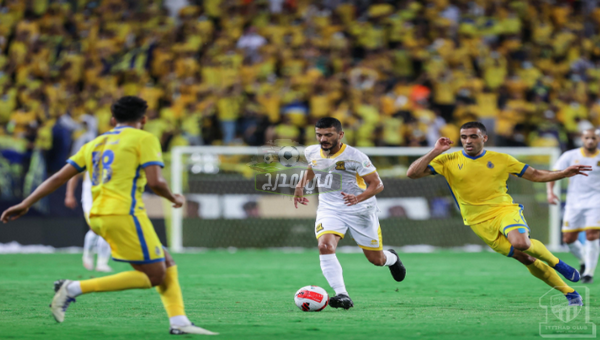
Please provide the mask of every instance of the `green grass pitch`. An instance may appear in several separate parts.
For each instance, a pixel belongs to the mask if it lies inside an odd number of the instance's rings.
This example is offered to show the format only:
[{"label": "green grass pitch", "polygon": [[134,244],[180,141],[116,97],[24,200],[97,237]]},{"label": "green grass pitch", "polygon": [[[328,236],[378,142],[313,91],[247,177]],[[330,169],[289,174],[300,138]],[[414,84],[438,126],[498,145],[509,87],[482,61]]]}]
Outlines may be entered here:
[{"label": "green grass pitch", "polygon": [[[193,254],[176,254],[187,313],[190,319],[198,325],[222,334],[215,339],[510,339],[539,338],[539,323],[545,321],[545,310],[539,306],[539,298],[549,290],[542,282],[532,277],[524,267],[516,261],[489,252],[477,253],[442,252],[427,254],[400,254],[408,270],[406,281],[399,283],[393,281],[388,269],[373,266],[360,254],[338,254],[344,273],[347,288],[356,306],[348,311],[327,308],[319,313],[301,312],[293,302],[293,292],[305,285],[318,285],[333,293],[321,273],[317,251],[294,253],[255,250],[234,252],[216,251]],[[79,254],[0,255],[0,339],[168,339],[168,321],[157,294],[153,289],[93,294],[79,297],[69,309],[64,323],[56,324],[48,308],[52,296],[52,282],[59,278],[84,279],[96,274],[83,269]],[[599,283],[588,285],[591,298],[589,312],[591,322],[600,323],[598,303]],[[112,262],[112,267],[119,271],[128,270],[128,265]],[[570,264],[577,263],[570,254],[559,254]],[[199,337],[187,335],[182,338]]]}]

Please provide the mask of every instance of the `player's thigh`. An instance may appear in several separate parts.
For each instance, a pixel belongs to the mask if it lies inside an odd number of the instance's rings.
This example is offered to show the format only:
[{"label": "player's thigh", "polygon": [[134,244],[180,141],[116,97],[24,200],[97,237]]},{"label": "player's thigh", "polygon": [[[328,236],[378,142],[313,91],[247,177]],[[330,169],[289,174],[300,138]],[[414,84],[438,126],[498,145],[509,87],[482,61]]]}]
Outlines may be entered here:
[{"label": "player's thigh", "polygon": [[164,253],[162,245],[148,217],[144,215],[133,216],[129,215],[113,215],[109,216],[98,216],[90,218],[90,225],[91,229],[106,240],[110,245],[113,258],[118,261],[140,264],[144,264],[164,261]]},{"label": "player's thigh", "polygon": [[585,220],[586,239],[590,240],[597,240],[600,236],[600,207],[595,209],[585,209],[583,213]]},{"label": "player's thigh", "polygon": [[492,219],[481,223],[470,226],[473,231],[492,249],[496,252],[505,256],[512,257],[514,253],[514,249],[511,244],[508,240],[499,230],[499,221],[496,219]]},{"label": "player's thigh", "polygon": [[582,209],[578,209],[568,206],[566,206],[563,218],[562,233],[578,233],[586,229],[586,211]]},{"label": "player's thigh", "polygon": [[[336,215],[332,213],[318,213],[317,218],[315,222],[315,234],[316,238],[320,240],[324,235],[335,235],[339,236],[340,238],[344,238],[348,228],[341,215]],[[329,239],[329,236],[325,239]]]},{"label": "player's thigh", "polygon": [[[360,215],[347,215],[345,219],[351,234],[358,246],[364,250],[371,251],[369,254],[372,256],[376,256],[377,252],[381,252],[383,248],[381,230],[377,214],[375,212],[370,214]],[[365,256],[369,257],[366,252],[365,251]]]}]

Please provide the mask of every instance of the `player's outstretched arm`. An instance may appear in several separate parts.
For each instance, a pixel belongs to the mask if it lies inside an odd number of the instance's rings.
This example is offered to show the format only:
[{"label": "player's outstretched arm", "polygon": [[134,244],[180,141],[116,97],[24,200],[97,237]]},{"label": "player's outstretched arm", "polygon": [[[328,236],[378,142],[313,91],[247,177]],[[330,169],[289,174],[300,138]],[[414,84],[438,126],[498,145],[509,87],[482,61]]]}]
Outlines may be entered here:
[{"label": "player's outstretched arm", "polygon": [[563,170],[557,171],[551,171],[534,169],[530,165],[522,176],[522,178],[535,182],[549,182],[571,177],[577,175],[581,175],[588,176],[586,172],[592,171],[592,166],[582,165],[573,165]]},{"label": "player's outstretched arm", "polygon": [[31,194],[19,204],[11,207],[4,211],[0,219],[4,223],[14,220],[27,213],[30,207],[44,197],[53,192],[73,177],[78,174],[78,170],[71,164],[67,164],[58,172],[46,180]]},{"label": "player's outstretched arm", "polygon": [[294,203],[296,210],[298,207],[298,203],[302,204],[303,205],[307,205],[309,201],[307,198],[303,197],[304,191],[304,186],[312,180],[315,176],[314,172],[311,167],[309,167],[306,172],[303,178],[300,180],[295,189],[294,198]]},{"label": "player's outstretched arm", "polygon": [[440,137],[432,150],[411,164],[407,172],[407,176],[412,179],[416,179],[424,177],[432,174],[430,169],[428,167],[431,161],[444,152],[450,149],[453,142],[449,139],[444,137]]},{"label": "player's outstretched arm", "polygon": [[71,178],[67,183],[65,199],[65,206],[71,209],[75,209],[77,206],[77,201],[75,195],[75,190],[78,184],[79,180],[81,176],[77,175]]},{"label": "player's outstretched arm", "polygon": [[367,189],[362,193],[358,195],[348,194],[341,192],[342,195],[347,206],[351,206],[357,204],[370,198],[383,191],[384,187],[382,182],[377,172],[375,172],[364,176],[363,178],[367,185]]},{"label": "player's outstretched arm", "polygon": [[161,167],[158,165],[151,165],[144,168],[147,180],[147,184],[154,193],[168,200],[173,203],[173,207],[178,208],[182,207],[185,202],[185,197],[180,194],[173,194],[170,189],[166,181],[162,175]]}]

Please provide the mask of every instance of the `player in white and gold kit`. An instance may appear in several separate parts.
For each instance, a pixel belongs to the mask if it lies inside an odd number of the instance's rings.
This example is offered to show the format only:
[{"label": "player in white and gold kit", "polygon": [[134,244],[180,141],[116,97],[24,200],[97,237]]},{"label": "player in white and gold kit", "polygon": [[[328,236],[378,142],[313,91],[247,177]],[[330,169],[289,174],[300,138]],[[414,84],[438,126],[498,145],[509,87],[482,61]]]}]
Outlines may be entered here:
[{"label": "player in white and gold kit", "polygon": [[[593,277],[600,253],[600,151],[598,147],[600,140],[600,130],[589,129],[583,132],[582,137],[583,147],[565,152],[556,163],[555,170],[561,170],[573,165],[588,165],[592,167],[592,171],[588,172],[588,176],[575,176],[569,179],[566,204],[563,220],[563,240],[569,247],[573,255],[578,258],[581,264],[582,283],[593,283]],[[549,203],[558,204],[559,198],[553,193],[554,182],[549,182],[547,186]],[[578,239],[580,231],[586,231],[586,241],[584,248]]]},{"label": "player in white and gold kit", "polygon": [[297,185],[294,200],[296,208],[298,203],[306,205],[308,201],[303,195],[306,182],[312,180],[315,175],[314,171],[322,171],[342,175],[341,191],[320,193],[315,228],[323,274],[337,295],[328,300],[331,307],[348,309],[354,305],[346,290],[341,267],[335,253],[339,241],[349,231],[370,262],[378,266],[388,266],[395,280],[399,282],[403,280],[406,274],[405,268],[394,250],[383,250],[381,231],[377,214],[378,210],[375,195],[383,190],[383,185],[374,166],[366,155],[360,151],[341,142],[344,135],[340,121],[334,118],[323,118],[316,123],[316,135],[319,145],[310,146],[305,149],[305,154],[309,167],[306,178]]}]

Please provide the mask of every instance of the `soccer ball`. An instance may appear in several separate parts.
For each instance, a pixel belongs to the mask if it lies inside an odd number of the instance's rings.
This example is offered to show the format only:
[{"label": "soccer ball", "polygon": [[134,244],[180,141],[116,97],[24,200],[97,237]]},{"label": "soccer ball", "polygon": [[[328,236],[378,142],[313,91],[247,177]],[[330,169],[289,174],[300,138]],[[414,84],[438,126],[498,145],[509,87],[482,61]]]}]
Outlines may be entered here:
[{"label": "soccer ball", "polygon": [[297,148],[292,146],[285,146],[280,149],[278,153],[279,158],[279,162],[283,165],[288,167],[292,166],[298,162],[300,155],[300,154]]},{"label": "soccer ball", "polygon": [[328,300],[329,300],[327,292],[323,288],[316,286],[306,286],[299,289],[295,294],[294,300],[298,308],[306,312],[317,312],[323,310],[328,304]]},{"label": "soccer ball", "polygon": [[263,157],[264,163],[269,164],[273,163],[276,159],[276,154],[270,152],[263,155]]}]

